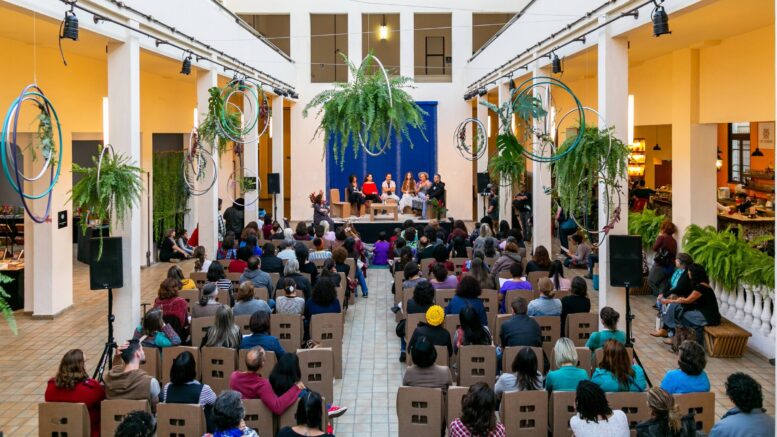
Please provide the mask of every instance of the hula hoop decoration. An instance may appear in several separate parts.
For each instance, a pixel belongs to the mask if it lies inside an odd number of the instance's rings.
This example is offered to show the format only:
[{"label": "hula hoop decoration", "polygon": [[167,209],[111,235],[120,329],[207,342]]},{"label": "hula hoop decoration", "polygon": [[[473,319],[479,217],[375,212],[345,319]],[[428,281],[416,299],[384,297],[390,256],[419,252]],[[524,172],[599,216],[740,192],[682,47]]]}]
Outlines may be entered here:
[{"label": "hula hoop decoration", "polygon": [[[258,141],[261,136],[265,133],[269,126],[269,103],[261,85],[254,87],[244,80],[234,79],[221,90],[220,95],[222,102],[218,126],[224,136],[235,143],[242,144]],[[264,125],[257,129],[260,118],[264,118]],[[242,105],[238,104],[234,100],[242,100]],[[252,134],[253,128],[257,128],[256,133]]]},{"label": "hula hoop decoration", "polygon": [[[460,123],[454,132],[454,142],[458,151],[462,157],[470,161],[474,161],[478,160],[484,155],[487,150],[486,137],[486,129],[482,122],[476,118],[467,118]],[[471,145],[467,144],[467,139],[468,135],[467,128],[472,129],[473,140]]]},{"label": "hula hoop decoration", "polygon": [[[31,84],[24,88],[19,96],[12,103],[6,113],[0,133],[0,158],[5,176],[12,188],[20,197],[24,209],[33,221],[41,224],[50,218],[52,191],[59,177],[61,171],[62,149],[62,135],[60,122],[57,114],[51,102],[36,84]],[[33,162],[37,161],[39,153],[45,159],[37,175],[31,176],[24,174],[23,166],[24,159],[23,148],[18,145],[18,125],[23,102],[29,102],[37,108],[39,113],[34,119],[39,122],[35,138],[39,143],[33,142],[29,149],[29,159]],[[45,173],[49,173],[48,186],[37,193],[31,193],[25,192],[24,183],[43,180]],[[37,200],[46,197],[46,205],[45,212],[40,216],[35,214],[27,200]],[[55,123],[58,137],[55,144],[53,129]]]},{"label": "hula hoop decoration", "polygon": [[[366,154],[375,157],[382,155],[387,149],[390,146],[391,134],[393,127],[393,120],[389,120],[389,124],[385,136],[385,141],[383,142],[383,146],[374,151],[368,146],[369,140],[366,144],[362,135],[362,130],[357,131],[357,135],[360,145]],[[363,59],[359,68],[360,72],[366,65],[369,65],[369,57],[372,56],[372,60],[375,61],[385,81],[388,99],[389,110],[394,107],[393,102],[391,84],[387,73],[382,63],[377,56],[369,55]],[[366,137],[367,134],[367,123],[362,121]],[[363,75],[357,75],[357,82]]]},{"label": "hula hoop decoration", "polygon": [[[227,182],[227,194],[232,203],[241,206],[245,207],[253,205],[257,203],[259,199],[259,193],[261,192],[262,186],[261,180],[257,174],[252,170],[248,168],[243,168],[243,176],[239,181],[235,172],[230,175]],[[257,194],[255,199],[250,202],[245,202],[245,194],[251,192],[256,192]],[[242,203],[238,202],[231,194],[232,190],[238,190],[241,194],[238,198],[242,197],[244,200]]]},{"label": "hula hoop decoration", "polygon": [[[218,180],[218,166],[213,154],[204,148],[199,139],[199,134],[197,128],[193,128],[190,134],[189,145],[184,152],[184,158],[182,162],[182,174],[185,187],[189,194],[196,196],[200,196],[209,192]],[[208,163],[211,165],[212,170],[210,178],[206,180]]]}]

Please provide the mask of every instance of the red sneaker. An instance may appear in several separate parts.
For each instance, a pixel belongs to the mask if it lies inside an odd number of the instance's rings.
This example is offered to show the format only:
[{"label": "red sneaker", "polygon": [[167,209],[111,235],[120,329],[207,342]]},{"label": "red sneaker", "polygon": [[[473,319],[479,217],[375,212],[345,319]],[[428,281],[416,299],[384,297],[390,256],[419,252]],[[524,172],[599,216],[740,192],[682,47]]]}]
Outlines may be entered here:
[{"label": "red sneaker", "polygon": [[348,407],[343,407],[332,404],[329,408],[328,411],[328,416],[330,419],[339,417],[343,415],[348,409]]}]

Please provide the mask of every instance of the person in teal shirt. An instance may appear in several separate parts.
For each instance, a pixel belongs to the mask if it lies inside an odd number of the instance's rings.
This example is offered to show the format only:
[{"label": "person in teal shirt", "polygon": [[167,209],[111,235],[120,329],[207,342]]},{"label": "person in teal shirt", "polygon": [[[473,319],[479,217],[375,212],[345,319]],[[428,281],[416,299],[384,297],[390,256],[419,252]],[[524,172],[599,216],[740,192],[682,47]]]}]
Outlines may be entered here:
[{"label": "person in teal shirt", "polygon": [[548,373],[545,380],[545,388],[547,392],[558,391],[576,391],[578,383],[584,380],[588,380],[589,376],[587,371],[576,366],[578,362],[578,355],[574,344],[569,338],[563,337],[556,341],[554,348],[554,359],[558,368]]},{"label": "person in teal shirt", "polygon": [[629,356],[625,347],[622,343],[614,340],[608,340],[603,347],[604,353],[601,361],[591,377],[591,381],[597,384],[606,392],[640,392],[645,390],[647,385],[644,371],[640,366],[631,363]]},{"label": "person in teal shirt", "polygon": [[586,341],[586,346],[593,351],[602,347],[603,347],[604,343],[612,339],[624,344],[626,343],[626,336],[624,332],[616,329],[620,314],[611,307],[603,307],[600,312],[600,316],[602,323],[606,329],[592,333],[587,342]]}]

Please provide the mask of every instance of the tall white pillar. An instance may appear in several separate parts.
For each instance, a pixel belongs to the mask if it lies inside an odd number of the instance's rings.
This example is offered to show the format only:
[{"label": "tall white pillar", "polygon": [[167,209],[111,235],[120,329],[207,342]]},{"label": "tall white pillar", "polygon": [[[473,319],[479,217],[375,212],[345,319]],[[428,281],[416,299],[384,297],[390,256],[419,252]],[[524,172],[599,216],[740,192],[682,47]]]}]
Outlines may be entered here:
[{"label": "tall white pillar", "polygon": [[[599,32],[598,43],[598,100],[599,112],[608,125],[614,128],[614,136],[627,143],[628,89],[628,43],[626,39],[610,37],[610,26],[606,26]],[[609,264],[609,244],[605,243],[599,248],[599,307],[610,306],[621,314],[619,326],[622,330],[626,323],[625,300],[625,289],[610,286],[610,270],[615,267]],[[624,194],[622,197],[620,221],[615,224],[609,235],[628,235],[628,207]],[[606,212],[610,209],[606,203],[605,187],[600,183],[599,190],[599,229],[611,221]],[[628,174],[619,175],[619,182],[624,193],[628,188]],[[604,21],[607,17],[601,17],[599,21]]]},{"label": "tall white pillar", "polygon": [[400,14],[400,75],[411,78],[414,78],[414,58],[415,54],[414,39],[414,12],[407,10],[403,10]]},{"label": "tall white pillar", "polygon": [[[499,220],[505,220],[511,224],[512,206],[513,186],[508,184],[506,180],[502,180],[498,192],[499,214]],[[501,108],[503,104],[511,100],[511,94],[509,86],[510,79],[504,79],[498,86],[498,106]],[[497,128],[497,135],[504,127],[499,125]],[[506,129],[512,129],[509,125]],[[514,181],[516,184],[518,181]]]},{"label": "tall white pillar", "polygon": [[[272,151],[272,172],[279,175],[280,182],[279,186],[280,192],[274,196],[274,204],[273,219],[278,220],[281,224],[283,216],[289,218],[289,211],[285,211],[284,168],[285,159],[284,146],[284,98],[280,96],[276,96],[272,101],[272,130],[273,134],[271,139]],[[303,186],[299,189],[305,189]]]},{"label": "tall white pillar", "polygon": [[[363,58],[368,53],[362,53],[362,14],[357,12],[348,13],[348,31],[347,52],[349,58],[357,67]],[[349,81],[353,79],[350,69],[348,69],[348,79]]]},{"label": "tall white pillar", "polygon": [[[258,153],[259,141],[258,142],[259,125],[263,122],[259,119],[255,125],[249,132],[245,138],[254,140],[243,144],[243,176],[260,178],[258,160],[259,158]],[[245,210],[244,211],[244,221],[246,224],[252,221],[258,222],[258,207],[259,187],[257,182],[257,190],[251,191],[244,193]],[[258,115],[258,107],[250,108],[251,104],[250,99],[244,99],[244,112],[247,114],[253,114]],[[257,87],[253,85],[248,85],[253,89],[255,93],[258,93]]]},{"label": "tall white pillar", "polygon": [[717,170],[715,166],[717,142],[717,126],[713,124],[699,124],[699,50],[688,48],[672,52],[672,144],[677,146],[672,147],[672,220],[679,230],[678,243],[682,244],[682,236],[686,228],[692,224],[717,227],[716,189],[717,185]]},{"label": "tall white pillar", "polygon": [[[128,31],[124,43],[109,43],[107,60],[110,140],[116,153],[126,155],[136,166],[141,160],[140,129],[140,56],[138,39]],[[127,214],[122,224],[112,223],[114,235],[122,237],[123,279],[124,288],[114,290],[115,300],[114,313],[116,317],[115,330],[115,339],[120,343],[132,336],[133,329],[140,324],[141,279],[140,274],[141,259],[138,255],[142,238],[140,205],[136,205]]]},{"label": "tall white pillar", "polygon": [[[532,160],[532,223],[532,249],[543,246],[552,253],[552,236],[553,222],[550,191],[551,183],[551,168],[549,164]],[[539,81],[538,77],[547,76],[547,70],[539,68],[539,65],[535,62],[532,68],[532,75],[535,83]],[[546,95],[548,87],[535,87],[533,91],[534,97],[550,102]],[[545,124],[539,120],[535,120],[535,129],[545,129]],[[543,150],[543,154],[550,154],[550,150]],[[540,152],[536,149],[532,153]]]},{"label": "tall white pillar", "polygon": [[[488,129],[489,108],[479,103],[488,101],[487,95],[477,97],[477,118],[486,129],[484,147],[488,149],[488,136],[491,133],[487,131]],[[488,150],[487,149],[477,161],[477,173],[483,173],[488,172],[489,156]],[[484,216],[487,206],[485,203],[485,199],[478,191],[477,200],[477,210],[475,216],[478,220]]]},{"label": "tall white pillar", "polygon": [[[217,215],[224,212],[218,210],[217,202],[219,194],[219,185],[218,180],[207,193],[199,196],[194,196],[194,200],[199,228],[199,244],[206,248],[207,255],[214,259],[218,245],[218,232]],[[218,85],[218,75],[214,70],[198,71],[196,88],[197,94],[197,103],[199,123],[203,122],[207,114],[209,94],[209,89]],[[212,151],[216,164],[221,163],[216,144],[203,144],[204,148]],[[206,164],[205,174],[202,180],[208,182],[212,181],[212,172],[217,170]],[[230,175],[222,172],[218,173],[219,179],[225,179]],[[228,199],[223,199],[224,209],[232,205]]]}]

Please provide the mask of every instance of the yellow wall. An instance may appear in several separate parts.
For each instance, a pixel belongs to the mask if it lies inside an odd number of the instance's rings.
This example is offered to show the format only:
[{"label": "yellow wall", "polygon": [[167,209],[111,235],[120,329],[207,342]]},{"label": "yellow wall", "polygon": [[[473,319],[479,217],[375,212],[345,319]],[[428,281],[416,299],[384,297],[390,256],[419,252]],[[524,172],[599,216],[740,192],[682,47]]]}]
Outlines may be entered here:
[{"label": "yellow wall", "polygon": [[[634,135],[635,139],[641,138],[645,138],[645,170],[644,177],[647,187],[652,188],[659,188],[655,186],[655,164],[663,160],[672,161],[672,134],[671,125],[655,125],[653,126],[635,126]],[[654,151],[653,148],[657,143],[660,145],[661,151]]]},{"label": "yellow wall", "polygon": [[671,53],[631,66],[629,70],[629,93],[635,96],[634,103],[635,125],[652,125],[671,124],[672,120],[671,106],[672,58]]}]

